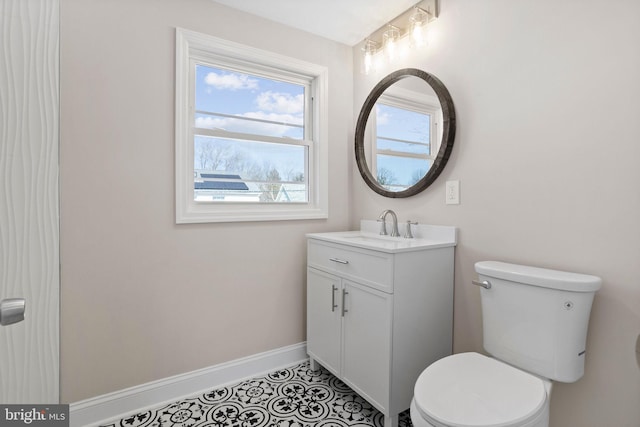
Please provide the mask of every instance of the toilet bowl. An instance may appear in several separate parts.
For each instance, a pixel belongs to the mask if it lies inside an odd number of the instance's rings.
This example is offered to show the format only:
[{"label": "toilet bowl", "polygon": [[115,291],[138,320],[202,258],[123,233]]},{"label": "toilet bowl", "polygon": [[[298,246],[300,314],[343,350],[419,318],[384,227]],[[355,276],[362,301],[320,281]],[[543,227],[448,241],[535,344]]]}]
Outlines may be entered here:
[{"label": "toilet bowl", "polygon": [[543,427],[548,425],[549,403],[551,382],[537,377],[492,358],[476,353],[460,353],[437,361],[422,372],[415,385],[414,396],[411,406],[411,419],[414,427],[478,427],[482,426]]},{"label": "toilet bowl", "polygon": [[595,292],[601,288],[601,278],[593,276],[492,261],[475,263],[479,279],[472,284],[480,286],[483,324],[483,347],[493,357],[488,357],[478,353],[460,353],[440,359],[426,368],[416,380],[410,411],[413,427],[549,427],[549,406],[552,381],[574,382],[583,377],[588,320]]}]

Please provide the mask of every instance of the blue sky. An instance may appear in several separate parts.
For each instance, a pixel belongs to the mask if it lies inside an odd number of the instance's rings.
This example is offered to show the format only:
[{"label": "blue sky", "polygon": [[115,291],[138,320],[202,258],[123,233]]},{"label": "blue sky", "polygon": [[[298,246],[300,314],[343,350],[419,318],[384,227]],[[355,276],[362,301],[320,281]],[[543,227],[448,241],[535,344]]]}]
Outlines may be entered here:
[{"label": "blue sky", "polygon": [[[304,116],[304,86],[244,74],[216,68],[199,65],[196,68],[195,103],[196,110],[237,116],[239,119],[206,114],[196,114],[195,121],[196,127],[213,129],[217,128],[229,131],[289,138],[302,140],[304,136],[303,124]],[[260,164],[269,163],[278,169],[283,178],[290,172],[304,173],[305,149],[298,146],[225,140],[215,138],[196,138],[196,153],[200,142],[208,140],[220,145],[231,146],[245,156]],[[194,165],[198,168],[197,153]],[[254,120],[241,120],[245,118]]]},{"label": "blue sky", "polygon": [[[380,139],[386,137],[425,144],[429,144],[429,115],[383,104],[378,102],[375,106],[378,142],[378,149],[391,149],[395,151],[429,155],[430,146],[414,144]],[[430,165],[427,160],[394,156],[378,155],[377,160],[378,169],[384,168],[392,172],[396,184],[405,185],[414,184],[416,171],[427,171]]]},{"label": "blue sky", "polygon": [[[429,115],[378,103],[376,103],[376,109],[377,137],[388,137],[425,144],[429,144]],[[401,143],[381,145],[379,140],[378,145],[379,148],[390,148],[400,151],[414,153],[429,154],[429,147],[425,145],[409,144],[401,144]]]},{"label": "blue sky", "polygon": [[[264,135],[302,140],[304,136],[304,86],[197,64],[196,68],[195,101],[196,110],[234,116],[228,117],[212,114],[195,113],[195,127],[213,129],[223,129],[231,132]],[[304,172],[306,153],[304,148],[291,145],[196,137],[194,167],[200,169],[198,151],[204,142],[212,142],[219,148],[225,147],[228,153],[240,152],[244,158],[261,165],[269,164],[277,169],[283,179]],[[378,103],[377,112],[378,135],[428,144],[429,116],[419,113]],[[426,170],[429,164],[423,160],[409,159],[392,156],[378,156],[378,167],[392,170],[397,183],[404,185],[413,183],[416,169]],[[387,148],[402,152],[428,154],[429,146],[379,140],[379,149]]]},{"label": "blue sky", "polygon": [[[293,125],[302,125],[304,110],[304,86],[283,82],[202,66],[196,66],[196,109],[205,111],[237,115],[243,117],[289,123]],[[302,129],[298,127],[267,125],[251,128],[250,124],[245,122],[244,132],[253,133],[258,132],[274,136],[285,136],[297,139],[303,139]],[[210,116],[203,116],[196,120],[196,125],[200,127],[225,127],[229,130],[236,129],[241,129],[237,121],[220,118],[215,120]]]}]

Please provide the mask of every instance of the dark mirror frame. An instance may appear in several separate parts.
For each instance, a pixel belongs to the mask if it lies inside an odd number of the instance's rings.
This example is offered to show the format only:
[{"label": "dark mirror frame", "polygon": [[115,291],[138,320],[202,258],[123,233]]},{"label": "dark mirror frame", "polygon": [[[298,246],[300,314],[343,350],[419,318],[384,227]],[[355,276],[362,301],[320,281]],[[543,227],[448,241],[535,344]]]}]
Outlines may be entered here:
[{"label": "dark mirror frame", "polygon": [[[357,121],[355,133],[355,150],[356,162],[360,173],[367,185],[377,193],[383,196],[393,198],[403,198],[412,196],[419,193],[428,187],[437,178],[444,168],[451,154],[455,138],[456,124],[455,110],[452,99],[448,91],[441,81],[433,75],[421,70],[412,68],[406,68],[394,72],[385,77],[374,87],[364,103]],[[395,192],[387,190],[379,184],[368,167],[365,156],[364,137],[367,120],[378,99],[388,87],[400,80],[412,76],[418,77],[430,85],[438,97],[442,110],[443,117],[442,130],[442,139],[438,153],[430,169],[419,181],[412,186],[402,191]]]}]

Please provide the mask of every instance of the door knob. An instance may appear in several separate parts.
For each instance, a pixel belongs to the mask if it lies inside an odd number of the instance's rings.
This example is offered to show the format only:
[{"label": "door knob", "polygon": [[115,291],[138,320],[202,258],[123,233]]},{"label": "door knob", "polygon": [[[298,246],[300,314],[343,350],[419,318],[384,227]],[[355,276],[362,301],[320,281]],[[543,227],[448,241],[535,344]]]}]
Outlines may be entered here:
[{"label": "door knob", "polygon": [[26,302],[24,298],[11,298],[0,301],[0,325],[5,326],[20,322],[24,320],[24,317]]}]

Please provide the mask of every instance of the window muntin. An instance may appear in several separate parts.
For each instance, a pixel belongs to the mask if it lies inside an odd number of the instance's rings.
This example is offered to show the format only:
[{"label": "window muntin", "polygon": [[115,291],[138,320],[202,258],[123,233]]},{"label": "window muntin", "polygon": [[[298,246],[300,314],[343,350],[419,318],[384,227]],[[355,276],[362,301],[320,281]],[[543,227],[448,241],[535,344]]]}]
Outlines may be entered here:
[{"label": "window muntin", "polygon": [[[304,203],[308,202],[307,183],[308,151],[313,142],[306,138],[306,95],[311,85],[278,80],[221,67],[195,63],[194,90],[194,120],[193,124],[194,146],[194,198],[195,202],[268,203]],[[233,186],[224,183],[235,181],[244,185]]]},{"label": "window muntin", "polygon": [[430,155],[430,134],[428,131],[430,127],[431,115],[427,113],[415,111],[405,108],[396,107],[382,103],[376,103],[377,147],[379,151],[384,150],[395,151],[399,153],[409,153],[426,155]]},{"label": "window muntin", "polygon": [[378,182],[387,189],[391,191],[401,191],[412,186],[424,176],[431,166],[434,159],[432,155],[432,145],[434,125],[434,115],[430,108],[418,108],[414,105],[401,105],[397,100],[391,105],[381,100],[375,105],[375,124],[372,137],[373,167]]},{"label": "window muntin", "polygon": [[[176,28],[176,132],[175,153],[176,223],[189,223],[321,219],[328,218],[328,68],[287,56],[184,29]],[[304,87],[304,119],[302,123],[294,118],[273,120],[268,116],[242,118],[242,109],[225,112],[210,104],[195,101],[196,65],[247,75],[243,79],[257,77]],[[233,143],[237,149],[250,149],[250,143],[257,143],[262,147],[284,147],[296,160],[278,168],[279,178],[271,176],[264,180],[243,177],[231,170],[216,174],[210,172],[214,161],[206,159],[209,154],[196,155],[196,145],[201,146],[206,141],[210,141],[213,149],[222,150],[226,144]],[[197,199],[195,191],[219,187],[235,190],[254,187],[259,184],[278,184],[278,197],[252,201],[227,199],[223,202]],[[272,126],[272,132],[260,133],[255,128],[266,125]],[[275,102],[276,96],[265,96],[261,100]],[[225,127],[217,127],[221,119],[226,119]]]},{"label": "window muntin", "polygon": [[304,139],[305,111],[305,85],[276,80],[218,67],[196,64],[195,77],[195,128],[224,129],[228,131],[288,138],[299,140]]}]

